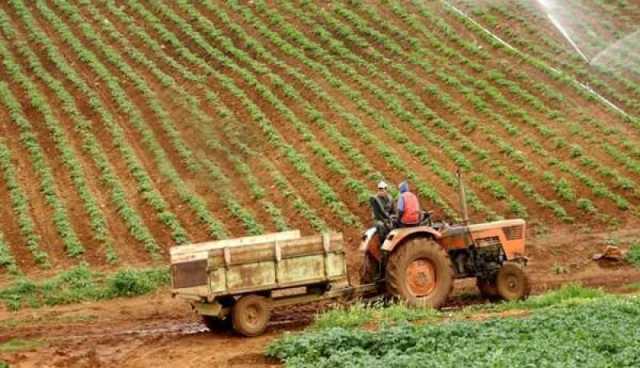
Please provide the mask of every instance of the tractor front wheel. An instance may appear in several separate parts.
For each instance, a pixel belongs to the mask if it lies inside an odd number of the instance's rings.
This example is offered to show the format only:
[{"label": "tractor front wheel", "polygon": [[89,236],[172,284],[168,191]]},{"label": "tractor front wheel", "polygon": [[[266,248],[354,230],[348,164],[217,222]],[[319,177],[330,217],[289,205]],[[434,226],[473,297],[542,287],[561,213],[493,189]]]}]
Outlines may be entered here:
[{"label": "tractor front wheel", "polygon": [[497,291],[501,298],[508,301],[525,299],[530,294],[530,286],[528,277],[524,271],[523,267],[519,264],[511,262],[504,263],[497,274],[496,281]]},{"label": "tractor front wheel", "polygon": [[386,268],[387,272],[386,279],[388,292],[393,296],[403,300],[413,306],[424,306],[437,308],[445,302],[450,293],[453,286],[454,271],[447,253],[441,246],[431,239],[425,238],[416,238],[398,246],[389,257]]}]

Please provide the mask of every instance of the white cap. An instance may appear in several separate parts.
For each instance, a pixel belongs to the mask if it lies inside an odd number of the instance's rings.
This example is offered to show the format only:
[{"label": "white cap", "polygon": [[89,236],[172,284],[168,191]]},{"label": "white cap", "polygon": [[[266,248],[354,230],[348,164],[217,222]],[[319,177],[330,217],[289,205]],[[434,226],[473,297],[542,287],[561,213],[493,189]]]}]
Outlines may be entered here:
[{"label": "white cap", "polygon": [[387,186],[386,182],[382,181],[380,181],[377,186],[378,189],[387,189],[388,186]]}]

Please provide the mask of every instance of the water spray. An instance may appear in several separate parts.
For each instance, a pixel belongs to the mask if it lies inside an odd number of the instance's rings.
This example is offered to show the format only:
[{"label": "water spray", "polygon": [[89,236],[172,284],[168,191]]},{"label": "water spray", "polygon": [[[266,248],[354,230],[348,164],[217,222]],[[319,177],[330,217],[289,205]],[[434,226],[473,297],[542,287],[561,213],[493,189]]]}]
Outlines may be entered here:
[{"label": "water spray", "polygon": [[[518,49],[488,29],[477,22],[467,14],[446,0],[441,0],[444,5],[455,12],[492,38],[517,54],[517,55],[526,59],[527,54]],[[614,103],[591,88],[591,87],[571,76],[570,77],[573,83],[597,98],[604,104],[618,112],[626,118],[631,118],[631,116],[625,111]],[[566,73],[554,67],[544,64],[545,67],[559,75],[567,75]],[[585,56],[580,52],[581,56],[589,63]],[[545,0],[536,0],[540,2]]]},{"label": "water spray", "polygon": [[561,22],[552,15],[553,6],[549,0],[536,0],[544,9],[546,15],[554,26],[563,36],[569,43],[574,49],[583,59],[588,65],[591,61],[587,57],[573,40],[570,36],[566,29],[562,26]]}]

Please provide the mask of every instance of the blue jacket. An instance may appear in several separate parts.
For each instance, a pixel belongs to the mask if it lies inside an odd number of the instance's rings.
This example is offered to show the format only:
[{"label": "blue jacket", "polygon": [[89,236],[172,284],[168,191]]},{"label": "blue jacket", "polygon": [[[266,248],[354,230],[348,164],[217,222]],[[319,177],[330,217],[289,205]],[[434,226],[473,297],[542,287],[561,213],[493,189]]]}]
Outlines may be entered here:
[{"label": "blue jacket", "polygon": [[398,212],[398,213],[402,214],[404,210],[404,201],[402,195],[402,193],[410,191],[409,190],[409,186],[407,181],[403,181],[399,186],[399,188],[400,194],[399,194],[396,208]]}]

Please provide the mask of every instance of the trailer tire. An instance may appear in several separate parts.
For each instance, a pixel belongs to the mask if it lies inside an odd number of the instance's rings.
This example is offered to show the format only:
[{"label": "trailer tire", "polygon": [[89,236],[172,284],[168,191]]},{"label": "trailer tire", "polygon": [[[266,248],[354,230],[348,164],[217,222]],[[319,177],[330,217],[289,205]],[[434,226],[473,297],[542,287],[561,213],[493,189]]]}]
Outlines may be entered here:
[{"label": "trailer tire", "polygon": [[234,330],[240,334],[250,337],[261,335],[265,330],[270,319],[271,309],[268,299],[262,296],[252,294],[241,297],[233,306],[231,313],[231,319]]},{"label": "trailer tire", "polygon": [[393,296],[398,298],[413,306],[430,307],[436,308],[441,306],[446,300],[452,290],[453,284],[454,272],[452,264],[447,253],[440,245],[430,238],[414,238],[405,243],[398,246],[388,259],[386,280],[388,292]]}]

